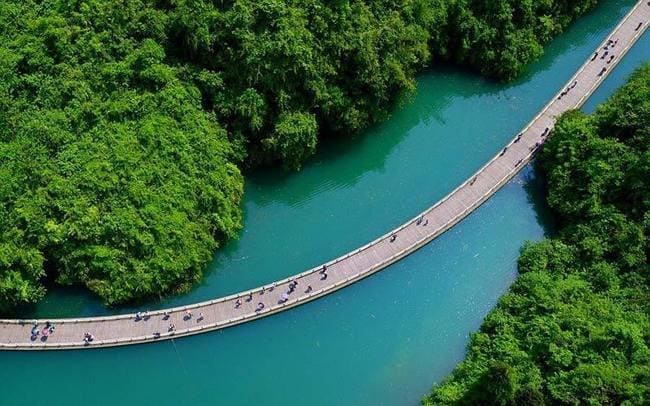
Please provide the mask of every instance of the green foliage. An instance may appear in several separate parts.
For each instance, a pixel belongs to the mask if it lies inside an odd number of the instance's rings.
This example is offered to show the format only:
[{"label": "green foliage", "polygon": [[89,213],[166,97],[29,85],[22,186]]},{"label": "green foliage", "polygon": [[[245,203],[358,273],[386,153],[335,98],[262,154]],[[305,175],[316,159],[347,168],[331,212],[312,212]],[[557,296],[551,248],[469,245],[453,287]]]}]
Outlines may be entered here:
[{"label": "green foliage", "polygon": [[595,5],[598,0],[571,1],[537,0],[458,0],[450,3],[450,45],[446,46],[450,58],[458,63],[468,64],[488,76],[504,79],[512,79],[523,71],[526,64],[542,54],[542,45],[556,35],[564,30],[569,23]]},{"label": "green foliage", "polygon": [[[65,284],[84,284],[110,305],[188,287],[201,277],[201,270],[220,241],[235,236],[241,221],[242,178],[236,166],[277,163],[296,170],[316,149],[319,137],[333,133],[351,134],[388,115],[393,103],[402,92],[413,90],[415,73],[436,57],[472,67],[490,76],[508,80],[541,51],[541,45],[593,4],[596,0],[489,0],[238,0],[228,1],[182,0],[163,1],[145,0],[0,0],[0,283],[0,312],[44,296],[43,277]],[[632,181],[641,182],[645,173],[642,169]]]},{"label": "green foliage", "polygon": [[446,381],[434,387],[424,404],[644,404],[650,396],[650,323],[648,258],[650,222],[647,158],[650,144],[650,65],[645,65],[634,73],[627,84],[590,116],[577,112],[569,112],[560,118],[539,159],[539,163],[546,177],[548,202],[560,221],[559,237],[524,245],[519,260],[520,276],[485,320],[479,332],[472,337],[466,358]]},{"label": "green foliage", "polygon": [[[0,95],[3,125],[0,129],[0,219],[0,310],[4,311],[18,303],[35,301],[44,294],[39,279],[50,269],[62,284],[83,283],[110,305],[167,291],[198,281],[219,240],[236,235],[242,215],[238,206],[244,183],[237,167],[231,162],[232,152],[225,133],[210,114],[202,110],[200,93],[196,87],[180,81],[178,69],[164,63],[165,50],[147,31],[156,28],[145,5],[130,1],[129,6],[90,2],[72,11],[65,2],[44,10],[31,6],[3,5],[1,14],[11,21],[2,21],[6,39],[0,44],[2,87]],[[125,21],[116,32],[112,20]],[[14,13],[23,16],[14,21]]]},{"label": "green foliage", "polygon": [[189,76],[196,80],[204,95],[206,107],[213,109],[235,139],[246,144],[249,152],[248,164],[282,160],[286,167],[297,168],[315,149],[315,139],[301,131],[285,134],[283,142],[278,142],[277,128],[284,127],[287,115],[314,114],[316,121],[316,134],[353,133],[387,116],[399,93],[414,89],[414,74],[435,57],[471,67],[490,77],[507,80],[522,72],[526,64],[541,54],[543,44],[566,27],[572,20],[593,6],[597,0],[548,0],[544,1],[518,0],[239,0],[228,2],[214,2],[202,0],[173,1],[170,13],[169,50],[177,59],[190,62],[195,69]]},{"label": "green foliage", "polygon": [[316,146],[317,128],[316,118],[312,114],[298,113],[292,113],[280,116],[275,129],[271,136],[262,141],[264,147],[273,151],[280,156],[285,165],[291,168],[298,169],[305,158],[313,152]]}]

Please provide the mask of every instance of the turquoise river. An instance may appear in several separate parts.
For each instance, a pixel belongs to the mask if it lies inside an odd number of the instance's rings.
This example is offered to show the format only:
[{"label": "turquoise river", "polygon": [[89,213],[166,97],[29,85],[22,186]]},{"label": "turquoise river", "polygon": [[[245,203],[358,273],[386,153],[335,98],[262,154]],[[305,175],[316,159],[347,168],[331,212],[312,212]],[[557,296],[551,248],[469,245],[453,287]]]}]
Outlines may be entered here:
[{"label": "turquoise river", "polygon": [[[177,340],[130,347],[84,351],[42,352],[0,352],[0,405],[416,405],[432,384],[444,378],[462,358],[470,335],[516,277],[516,258],[523,241],[541,239],[553,230],[535,171],[530,166],[459,225],[406,259],[369,278],[329,296],[281,314],[225,330]],[[524,126],[571,75],[634,3],[626,0],[605,1],[545,48],[545,55],[514,83],[496,84],[452,67],[436,66],[419,76],[416,93],[403,101],[389,119],[351,140],[333,139],[320,146],[319,153],[298,173],[265,170],[248,176],[244,201],[245,223],[240,238],[221,249],[206,273],[205,280],[190,293],[149,304],[149,308],[190,303],[239,291],[299,272],[363,244],[408,219],[445,195],[484,163]],[[52,290],[44,302],[21,316],[63,317],[108,313],[97,301],[80,291]],[[645,35],[583,108],[588,111],[611,94],[650,53],[650,35]]]}]

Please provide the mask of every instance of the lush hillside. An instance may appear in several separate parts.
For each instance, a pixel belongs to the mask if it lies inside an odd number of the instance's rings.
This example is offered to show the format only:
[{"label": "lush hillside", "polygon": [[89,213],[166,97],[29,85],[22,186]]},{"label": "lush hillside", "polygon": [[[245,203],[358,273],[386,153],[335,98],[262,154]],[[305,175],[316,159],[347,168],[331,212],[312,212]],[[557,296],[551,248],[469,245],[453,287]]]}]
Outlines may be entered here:
[{"label": "lush hillside", "polygon": [[592,115],[570,112],[561,117],[539,159],[539,165],[546,177],[548,203],[557,215],[561,226],[557,237],[524,246],[519,259],[519,277],[472,338],[466,359],[445,382],[433,389],[424,404],[642,404],[650,400],[650,297],[648,265],[650,226],[650,65],[646,65],[634,74],[626,85]]},{"label": "lush hillside", "polygon": [[284,0],[245,0],[241,1],[180,1],[170,8],[170,48],[179,60],[190,61],[197,70],[192,76],[203,91],[207,108],[214,111],[236,140],[240,141],[250,153],[247,161],[252,163],[278,161],[288,167],[296,168],[314,152],[319,136],[330,133],[353,133],[386,116],[400,92],[414,88],[414,74],[433,58],[447,60],[473,68],[490,77],[507,80],[519,74],[527,63],[542,54],[542,44],[561,31],[575,18],[594,5],[596,0],[559,0],[537,1],[511,0],[366,0],[362,1]]},{"label": "lush hillside", "polygon": [[276,163],[295,169],[314,152],[319,137],[326,133],[353,133],[386,116],[399,93],[414,88],[414,74],[435,57],[475,68],[487,76],[508,80],[521,71],[526,63],[541,54],[541,45],[592,5],[596,0],[550,0],[539,2],[516,0],[367,0],[363,1],[281,0],[202,1],[198,0],[0,0],[0,193],[0,312],[40,299],[44,293],[43,278],[66,284],[84,284],[110,305],[190,286],[201,277],[201,270],[221,240],[237,235],[241,217],[239,206],[243,180],[237,167]]},{"label": "lush hillside", "polygon": [[212,255],[218,239],[236,236],[241,216],[239,205],[244,181],[233,161],[233,151],[225,133],[212,114],[202,109],[200,92],[196,87],[180,79],[180,68],[165,63],[164,28],[155,21],[165,15],[136,3],[82,3],[77,2],[15,5],[3,2],[0,13],[0,149],[0,309],[39,299],[44,294],[40,278],[53,272],[60,284],[82,283],[110,304],[186,286],[200,278],[202,268]]}]

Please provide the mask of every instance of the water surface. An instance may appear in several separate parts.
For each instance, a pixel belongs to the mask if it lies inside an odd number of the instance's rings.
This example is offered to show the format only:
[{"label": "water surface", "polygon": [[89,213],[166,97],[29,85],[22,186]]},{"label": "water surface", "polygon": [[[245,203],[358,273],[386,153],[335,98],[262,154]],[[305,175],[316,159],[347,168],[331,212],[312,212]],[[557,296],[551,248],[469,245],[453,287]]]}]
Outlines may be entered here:
[{"label": "water surface", "polygon": [[[514,279],[519,248],[525,240],[538,240],[552,230],[539,181],[529,167],[463,222],[416,253],[372,277],[322,299],[277,315],[230,329],[169,342],[94,351],[33,353],[0,353],[2,404],[62,405],[295,404],[326,405],[415,405],[432,383],[444,378],[462,358],[468,338]],[[349,251],[407,220],[449,192],[499,150],[533,116],[572,74],[634,2],[609,1],[582,19],[546,48],[546,53],[522,78],[511,84],[495,84],[454,68],[436,66],[419,77],[417,93],[395,110],[391,118],[351,140],[332,140],[322,144],[318,154],[298,174],[266,171],[248,176],[244,201],[245,227],[240,237],[219,251],[206,273],[205,281],[190,293],[147,305],[151,308],[195,302],[250,288],[303,270]],[[54,290],[30,315],[73,316],[108,313],[89,295],[67,289]],[[650,53],[650,41],[647,33],[585,106],[588,111],[611,94]]]}]

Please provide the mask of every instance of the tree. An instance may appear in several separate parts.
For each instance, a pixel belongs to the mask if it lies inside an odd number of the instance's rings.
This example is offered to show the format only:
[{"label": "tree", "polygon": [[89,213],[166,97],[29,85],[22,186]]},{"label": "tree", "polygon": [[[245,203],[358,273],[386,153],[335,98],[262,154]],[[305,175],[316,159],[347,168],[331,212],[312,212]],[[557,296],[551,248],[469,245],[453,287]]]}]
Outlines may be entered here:
[{"label": "tree", "polygon": [[647,402],[650,372],[650,320],[648,266],[649,243],[648,178],[638,177],[645,169],[649,142],[647,128],[650,117],[650,63],[633,73],[627,84],[590,116],[577,112],[565,113],[559,120],[537,163],[545,175],[548,203],[559,219],[560,229],[557,237],[524,245],[518,263],[520,275],[487,318],[470,342],[466,358],[445,381],[435,386],[423,403],[430,404],[642,404]]}]

